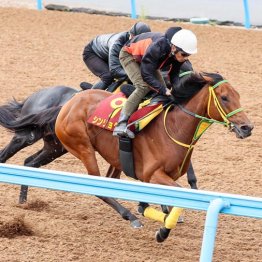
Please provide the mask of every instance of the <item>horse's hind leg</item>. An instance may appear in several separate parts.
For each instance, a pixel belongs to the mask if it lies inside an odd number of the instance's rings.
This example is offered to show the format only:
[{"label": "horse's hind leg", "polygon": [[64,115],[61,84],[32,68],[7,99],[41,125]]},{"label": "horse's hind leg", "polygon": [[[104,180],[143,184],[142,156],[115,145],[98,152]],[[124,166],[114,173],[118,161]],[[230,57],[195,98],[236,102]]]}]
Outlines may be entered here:
[{"label": "horse's hind leg", "polygon": [[24,148],[30,145],[31,145],[40,139],[42,137],[36,132],[32,131],[19,132],[15,133],[15,134],[9,143],[5,148],[0,151],[0,161],[1,163],[5,163],[5,162],[19,151]]},{"label": "horse's hind leg", "polygon": [[[142,225],[141,223],[136,216],[132,214],[129,210],[120,205],[121,206],[118,206],[118,209],[121,210],[120,213],[123,218],[130,221],[132,226],[132,227],[137,228],[141,227]],[[120,178],[121,170],[117,169],[114,167],[110,165],[107,172],[106,177],[115,178],[119,179]],[[115,209],[114,206],[112,206],[112,204],[106,201],[110,198],[105,199],[100,198],[104,201]],[[117,201],[115,204],[116,206],[119,205],[119,204]],[[113,200],[115,199],[111,199],[111,201]]]},{"label": "horse's hind leg", "polygon": [[120,214],[123,219],[131,221],[130,222],[132,227],[135,228],[139,228],[143,226],[142,224],[136,216],[129,211],[131,210],[129,210],[123,206],[118,202],[114,199],[112,198],[96,196],[99,198],[109,205],[116,211]]},{"label": "horse's hind leg", "polygon": [[33,155],[27,158],[24,163],[25,166],[33,167],[37,168],[48,164],[57,158],[63,155],[68,152],[66,150],[58,140],[54,137],[44,137],[44,145],[42,149]]},{"label": "horse's hind leg", "polygon": [[24,166],[36,167],[34,165],[28,164],[35,159],[39,154],[42,154],[40,153],[44,150],[42,149],[40,150],[34,154],[28,157],[24,160]]},{"label": "horse's hind leg", "polygon": [[[0,161],[1,163],[5,163],[8,159],[17,153],[17,152],[26,147],[33,144],[41,138],[41,134],[37,132],[34,132],[34,130],[29,131],[31,132],[27,132],[15,133],[15,135],[10,142],[0,153]],[[19,203],[22,203],[26,202],[26,197],[28,189],[29,188],[25,185],[21,185],[20,195],[19,199]]]},{"label": "horse's hind leg", "polygon": [[18,144],[18,143],[15,142],[15,138],[14,136],[7,146],[0,151],[0,163],[4,163],[11,157],[15,154],[21,149],[25,146],[22,145],[24,144],[23,142]]},{"label": "horse's hind leg", "polygon": [[[136,216],[132,214],[130,210],[129,210],[123,206],[113,198],[109,198],[97,196],[99,198],[109,205],[121,215],[123,219],[128,220],[129,220],[133,228],[138,228],[142,227],[142,224]],[[117,169],[114,167],[110,165],[107,172],[106,177],[115,178],[120,178],[121,170]]]},{"label": "horse's hind leg", "polygon": [[[67,150],[80,159],[86,168],[87,172],[91,175],[100,176],[100,173],[95,154],[95,151],[90,141],[88,134],[85,132],[81,132],[80,127],[78,133],[77,130],[74,130],[74,134],[71,135],[67,133],[61,133],[56,131],[56,135],[57,133],[59,139],[63,144]],[[142,225],[138,218],[134,215],[127,209],[119,203],[119,202],[112,198],[97,196],[99,198],[110,206],[121,215],[122,218],[130,221],[131,225],[135,228],[141,227]],[[115,169],[111,167],[113,169],[109,169],[108,175],[116,176],[120,175],[119,170]],[[82,126],[82,130],[86,130],[86,126]],[[78,136],[75,135],[78,134]]]},{"label": "horse's hind leg", "polygon": [[[28,188],[28,186],[26,185],[21,185],[19,197],[19,204],[23,204],[27,202]],[[24,166],[34,167],[33,165],[27,164],[30,162],[38,156],[43,150],[42,148],[41,150],[25,159],[24,164]]]},{"label": "horse's hind leg", "polygon": [[[109,205],[120,214],[123,219],[128,220],[129,220],[133,228],[139,228],[143,226],[141,222],[139,220],[135,215],[131,213],[132,212],[123,206],[118,202],[115,199],[111,198],[96,196],[99,198]],[[114,167],[110,165],[106,175],[106,177],[115,178],[120,178],[121,170],[117,169]]]},{"label": "horse's hind leg", "polygon": [[[59,142],[55,139],[49,139],[43,138],[45,139],[44,146],[43,148],[33,155],[29,157],[25,160],[24,165],[30,167],[35,167],[37,168],[47,164],[51,162],[57,158],[63,155],[67,152],[61,144],[60,142]],[[19,203],[21,204],[26,202],[27,200],[28,190],[28,186],[26,185],[22,185],[20,190]]]}]

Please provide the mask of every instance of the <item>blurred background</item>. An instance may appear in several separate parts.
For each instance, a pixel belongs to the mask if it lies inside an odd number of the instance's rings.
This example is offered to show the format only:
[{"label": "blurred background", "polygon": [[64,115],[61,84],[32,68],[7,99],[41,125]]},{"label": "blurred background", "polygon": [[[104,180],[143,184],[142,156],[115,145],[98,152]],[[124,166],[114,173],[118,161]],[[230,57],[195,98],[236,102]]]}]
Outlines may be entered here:
[{"label": "blurred background", "polygon": [[[214,0],[200,0],[196,1],[192,0],[185,0],[181,1],[177,0],[135,0],[137,15],[144,17],[149,16],[163,17],[181,19],[189,19],[193,17],[201,17],[221,21],[231,21],[244,24],[245,15],[244,6],[244,0],[222,0],[218,1]],[[65,5],[71,8],[79,8],[81,7],[94,9],[103,11],[116,12],[131,13],[131,0],[53,0],[0,0],[0,6],[20,7],[37,8],[37,1],[41,1],[44,6],[51,4],[61,5]],[[250,24],[256,26],[262,26],[262,0],[247,0],[250,16]]]}]

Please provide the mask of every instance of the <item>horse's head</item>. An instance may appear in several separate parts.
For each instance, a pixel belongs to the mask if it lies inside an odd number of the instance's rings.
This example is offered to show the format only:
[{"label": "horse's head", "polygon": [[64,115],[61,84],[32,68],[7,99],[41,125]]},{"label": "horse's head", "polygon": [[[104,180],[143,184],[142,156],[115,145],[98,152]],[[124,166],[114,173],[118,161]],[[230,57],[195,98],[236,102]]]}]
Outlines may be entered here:
[{"label": "horse's head", "polygon": [[222,76],[218,74],[213,74],[203,73],[202,75],[205,80],[209,83],[209,95],[208,108],[207,113],[210,118],[218,121],[222,121],[225,125],[229,127],[231,131],[235,132],[237,137],[242,139],[250,136],[253,126],[241,107],[240,102],[240,97],[239,93],[235,90],[227,80],[224,80]]}]

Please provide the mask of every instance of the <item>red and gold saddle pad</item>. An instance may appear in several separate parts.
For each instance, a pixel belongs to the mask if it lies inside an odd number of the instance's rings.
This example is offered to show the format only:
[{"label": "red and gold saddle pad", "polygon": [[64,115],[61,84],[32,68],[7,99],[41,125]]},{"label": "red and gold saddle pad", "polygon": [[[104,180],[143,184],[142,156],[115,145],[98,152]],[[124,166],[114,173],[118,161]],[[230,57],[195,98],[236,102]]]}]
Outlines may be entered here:
[{"label": "red and gold saddle pad", "polygon": [[[118,121],[120,114],[120,112],[127,98],[125,96],[122,92],[120,92],[111,96],[110,96],[99,103],[96,109],[92,115],[88,118],[87,122],[107,130],[113,131]],[[133,131],[139,132],[143,128],[154,118],[160,113],[163,109],[162,103],[158,103],[153,105],[149,105],[141,108],[132,114],[129,120],[130,127],[129,128]]]},{"label": "red and gold saddle pad", "polygon": [[89,123],[100,127],[108,130],[113,131],[114,128],[118,121],[121,109],[125,102],[127,98],[126,99],[125,95],[121,92],[118,93],[110,96],[100,102],[97,107],[93,114],[91,115],[87,121]]}]

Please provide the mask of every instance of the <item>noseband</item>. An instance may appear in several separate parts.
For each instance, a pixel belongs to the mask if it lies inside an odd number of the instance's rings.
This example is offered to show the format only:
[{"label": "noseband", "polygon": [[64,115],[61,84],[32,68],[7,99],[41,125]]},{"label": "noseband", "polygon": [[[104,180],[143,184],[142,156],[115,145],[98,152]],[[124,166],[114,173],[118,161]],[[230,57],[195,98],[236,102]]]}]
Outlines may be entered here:
[{"label": "noseband", "polygon": [[[224,125],[227,127],[234,125],[227,119],[239,112],[243,111],[243,108],[239,108],[227,114],[226,114],[221,105],[216,95],[214,90],[220,85],[224,83],[228,83],[228,80],[222,80],[212,86],[209,86],[209,94],[208,107],[207,109],[208,115],[213,122],[215,123],[219,123]],[[211,100],[213,97],[214,104],[220,115],[223,120],[223,122],[218,121],[214,119],[210,116],[210,108]]]}]

